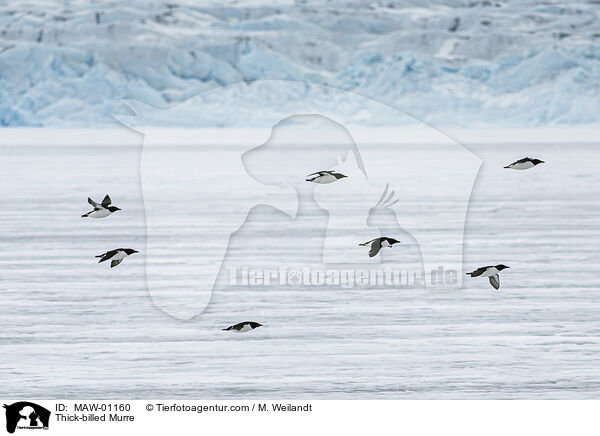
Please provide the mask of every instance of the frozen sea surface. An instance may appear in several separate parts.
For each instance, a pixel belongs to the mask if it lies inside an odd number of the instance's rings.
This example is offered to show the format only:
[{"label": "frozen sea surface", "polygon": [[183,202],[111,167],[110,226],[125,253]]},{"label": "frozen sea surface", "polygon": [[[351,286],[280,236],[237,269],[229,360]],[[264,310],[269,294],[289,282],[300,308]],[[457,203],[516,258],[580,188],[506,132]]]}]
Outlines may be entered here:
[{"label": "frozen sea surface", "polygon": [[[465,280],[463,289],[448,291],[419,289],[292,287],[229,287],[221,283],[215,289],[208,309],[188,322],[168,316],[153,305],[146,285],[144,265],[145,219],[139,169],[140,147],[2,146],[1,183],[4,189],[0,220],[2,232],[0,256],[0,289],[2,296],[0,323],[0,397],[131,399],[166,398],[415,399],[588,399],[600,396],[600,305],[598,199],[600,193],[599,150],[596,144],[517,144],[470,146],[484,161],[473,193],[466,228],[464,270],[500,261],[512,267],[502,274],[502,292],[494,292],[485,279]],[[268,262],[271,238],[265,247],[260,235],[243,227],[230,242],[230,259],[252,258],[253,263]],[[99,199],[108,192],[122,211],[104,220],[81,219],[80,215],[88,211],[87,196]],[[137,248],[142,252],[125,260],[117,269],[96,263],[94,255],[118,246]],[[528,172],[507,171],[501,167],[527,154],[549,162]],[[231,334],[220,329],[243,319],[259,321],[265,326],[245,334]],[[253,223],[272,221],[273,232],[285,232],[276,213],[263,207],[253,211]],[[287,243],[300,253],[311,227],[287,233]],[[415,255],[409,245],[393,248],[394,259]],[[165,246],[165,272],[171,258],[182,258],[176,247]],[[202,191],[202,195],[221,195],[218,185]],[[324,215],[316,209],[307,219],[320,221]],[[176,157],[172,148],[165,155],[165,162]]]}]

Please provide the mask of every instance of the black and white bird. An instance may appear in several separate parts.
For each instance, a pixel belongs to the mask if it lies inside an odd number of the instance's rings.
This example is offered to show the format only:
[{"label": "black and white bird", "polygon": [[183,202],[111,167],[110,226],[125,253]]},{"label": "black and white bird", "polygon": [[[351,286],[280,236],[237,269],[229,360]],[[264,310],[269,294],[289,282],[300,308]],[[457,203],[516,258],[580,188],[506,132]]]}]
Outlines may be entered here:
[{"label": "black and white bird", "polygon": [[229,331],[242,332],[253,330],[263,325],[261,324],[256,322],[248,321],[244,321],[221,330]]},{"label": "black and white bird", "polygon": [[504,167],[504,168],[518,170],[525,170],[537,166],[538,164],[545,163],[544,161],[538,159],[534,159],[527,157],[524,158],[519,160],[510,164],[510,165]]},{"label": "black and white bird", "polygon": [[100,255],[95,256],[96,258],[100,258],[99,263],[109,260],[111,260],[111,268],[115,267],[121,263],[126,257],[135,253],[138,253],[138,251],[133,249],[127,248],[120,248],[108,251]]},{"label": "black and white bird", "polygon": [[96,202],[89,197],[87,202],[93,206],[93,210],[81,216],[83,217],[103,218],[108,216],[117,211],[122,209],[115,206],[111,205],[112,202],[109,196],[110,195],[106,195],[103,200],[100,204]]},{"label": "black and white bird", "polygon": [[487,266],[481,267],[477,269],[472,272],[466,274],[472,277],[488,277],[491,285],[497,290],[499,289],[500,285],[499,272],[510,267],[502,264],[493,266]]},{"label": "black and white bird", "polygon": [[369,253],[369,257],[373,257],[377,255],[382,247],[391,247],[395,244],[401,242],[393,238],[381,237],[359,244],[359,246],[365,246],[371,243],[371,247]]},{"label": "black and white bird", "polygon": [[327,184],[332,183],[342,178],[346,178],[347,176],[343,174],[331,170],[327,171],[320,171],[307,175],[306,181],[315,183],[320,184]]}]

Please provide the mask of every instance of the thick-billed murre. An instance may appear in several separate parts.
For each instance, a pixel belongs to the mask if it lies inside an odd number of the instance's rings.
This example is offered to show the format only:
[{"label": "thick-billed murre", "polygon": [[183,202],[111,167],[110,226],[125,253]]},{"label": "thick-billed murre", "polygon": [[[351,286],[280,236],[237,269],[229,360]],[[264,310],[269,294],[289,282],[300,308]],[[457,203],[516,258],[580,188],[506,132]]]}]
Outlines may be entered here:
[{"label": "thick-billed murre", "polygon": [[369,253],[369,257],[373,257],[377,255],[382,247],[391,247],[395,244],[401,242],[393,238],[383,237],[379,237],[381,238],[376,238],[367,242],[359,244],[359,246],[365,246],[371,243],[371,247]]},{"label": "thick-billed murre", "polygon": [[466,274],[472,277],[488,277],[491,285],[497,290],[499,289],[500,285],[499,273],[501,270],[509,268],[508,266],[501,264],[493,266],[487,266],[481,267],[477,269],[472,272]]},{"label": "thick-billed murre", "polygon": [[252,330],[262,326],[262,324],[256,322],[248,321],[244,321],[221,330],[227,331],[244,332]]},{"label": "thick-billed murre", "polygon": [[111,260],[111,268],[115,267],[121,263],[123,259],[132,254],[139,252],[133,249],[127,248],[119,248],[112,250],[108,251],[100,255],[95,256],[96,258],[100,258],[99,263],[109,260]]},{"label": "thick-billed murre", "polygon": [[532,168],[538,165],[538,164],[545,163],[544,161],[538,159],[534,159],[527,157],[524,158],[516,161],[507,166],[503,167],[508,169],[523,170],[527,169]]},{"label": "thick-billed murre", "polygon": [[104,218],[121,209],[115,206],[110,205],[112,202],[109,196],[110,195],[106,195],[103,200],[100,204],[88,197],[88,203],[93,206],[93,210],[81,216],[81,217]]},{"label": "thick-billed murre", "polygon": [[346,178],[347,176],[343,174],[330,170],[328,171],[320,171],[310,174],[306,177],[306,181],[315,183],[320,184],[327,184],[332,183],[342,178]]}]

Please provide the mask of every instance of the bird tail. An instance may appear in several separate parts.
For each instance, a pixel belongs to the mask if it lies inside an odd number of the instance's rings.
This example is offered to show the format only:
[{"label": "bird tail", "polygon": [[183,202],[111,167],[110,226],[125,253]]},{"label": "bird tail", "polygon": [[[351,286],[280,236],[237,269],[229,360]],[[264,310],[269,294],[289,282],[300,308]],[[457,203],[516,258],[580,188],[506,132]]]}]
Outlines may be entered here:
[{"label": "bird tail", "polygon": [[90,216],[89,215],[89,213],[87,213],[81,216],[82,218]]},{"label": "bird tail", "polygon": [[472,272],[468,272],[468,273],[465,274],[471,276],[472,276],[473,273]]}]

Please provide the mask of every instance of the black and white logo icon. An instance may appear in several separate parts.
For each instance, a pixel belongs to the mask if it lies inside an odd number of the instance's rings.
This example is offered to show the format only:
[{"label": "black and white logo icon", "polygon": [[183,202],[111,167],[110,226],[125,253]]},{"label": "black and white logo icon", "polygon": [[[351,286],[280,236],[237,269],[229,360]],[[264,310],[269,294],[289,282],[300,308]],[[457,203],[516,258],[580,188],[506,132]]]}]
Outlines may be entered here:
[{"label": "black and white logo icon", "polygon": [[6,429],[10,434],[14,433],[16,429],[48,429],[51,412],[45,408],[34,403],[23,401],[21,402],[17,402],[10,405],[4,405],[6,416]]}]

